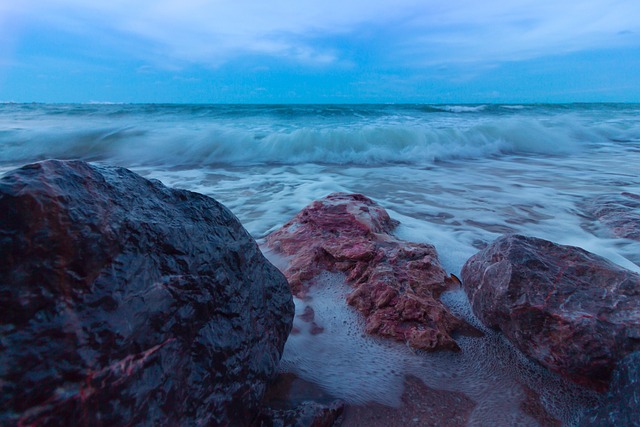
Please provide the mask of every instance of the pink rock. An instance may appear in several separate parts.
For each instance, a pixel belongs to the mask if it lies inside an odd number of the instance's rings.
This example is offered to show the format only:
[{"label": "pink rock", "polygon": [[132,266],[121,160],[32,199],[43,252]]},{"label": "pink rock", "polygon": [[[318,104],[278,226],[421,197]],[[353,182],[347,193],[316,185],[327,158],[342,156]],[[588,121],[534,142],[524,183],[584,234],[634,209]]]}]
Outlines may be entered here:
[{"label": "pink rock", "polygon": [[[324,332],[324,328],[315,322],[315,312],[311,306],[306,306],[302,314],[296,316],[306,323],[310,323],[310,331],[311,335],[316,335]],[[300,333],[299,329],[296,333]]]},{"label": "pink rock", "polygon": [[345,407],[343,425],[353,427],[369,427],[373,426],[400,427],[415,426],[460,427],[467,426],[470,416],[477,404],[467,396],[460,392],[435,389],[428,387],[420,380],[411,376],[406,376],[404,385],[404,389],[399,407],[395,407],[374,403],[369,403],[361,405],[349,405]]},{"label": "pink rock", "polygon": [[353,288],[346,301],[366,317],[366,332],[406,342],[416,349],[429,350],[445,349],[460,350],[451,336],[453,331],[471,328],[465,322],[453,316],[439,300],[440,294],[454,284],[440,265],[435,248],[430,245],[401,241],[390,234],[398,223],[390,218],[386,211],[370,199],[360,194],[334,193],[308,206],[280,229],[267,237],[267,246],[292,258],[285,272],[293,292],[297,297],[304,297],[316,276],[323,271],[340,271],[346,274],[348,282]]},{"label": "pink rock", "polygon": [[607,388],[616,363],[628,354],[640,348],[640,275],[618,266],[603,258],[576,247],[559,245],[545,240],[517,235],[508,235],[500,238],[467,261],[462,270],[464,287],[475,313],[487,326],[501,330],[523,353],[547,367],[580,384],[602,391]]},{"label": "pink rock", "polygon": [[631,239],[640,241],[640,195],[624,192],[617,195],[611,195],[599,197],[592,201],[586,210],[594,215],[597,219],[609,228],[614,235],[618,237]]}]

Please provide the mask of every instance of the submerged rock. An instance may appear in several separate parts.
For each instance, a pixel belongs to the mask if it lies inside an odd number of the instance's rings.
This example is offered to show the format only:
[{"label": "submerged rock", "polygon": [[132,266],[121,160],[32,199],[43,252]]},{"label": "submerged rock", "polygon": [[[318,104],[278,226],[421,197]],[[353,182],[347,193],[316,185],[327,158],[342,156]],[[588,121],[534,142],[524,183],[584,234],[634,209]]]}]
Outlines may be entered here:
[{"label": "submerged rock", "polygon": [[77,161],[44,161],[7,173],[0,181],[0,327],[2,332],[0,344],[0,424],[75,425],[202,425],[248,422],[255,416],[267,382],[275,372],[292,323],[294,305],[285,277],[263,257],[257,245],[230,211],[211,198],[188,191],[169,189],[157,181],[149,181],[123,168],[97,166]]},{"label": "submerged rock", "polygon": [[345,404],[342,400],[333,398],[315,384],[305,381],[290,373],[280,373],[268,386],[260,413],[254,424],[255,427],[336,427],[341,425]]},{"label": "submerged rock", "polygon": [[335,427],[341,425],[342,415],[344,411],[344,402],[335,399],[334,401],[326,404],[313,401],[307,401],[300,403],[297,407],[290,409],[276,409],[269,407],[263,407],[259,416],[258,420],[255,424],[256,427]]},{"label": "submerged rock", "polygon": [[508,235],[500,238],[467,261],[462,270],[463,285],[475,313],[487,326],[501,330],[523,353],[547,367],[582,385],[601,391],[607,389],[615,364],[629,353],[640,349],[640,276],[614,264],[603,258],[576,247],[559,245],[545,240],[517,235]]},{"label": "submerged rock", "polygon": [[599,407],[591,409],[584,415],[579,424],[582,427],[613,426],[640,426],[640,352],[635,352],[625,357],[618,365],[614,371],[610,390],[607,394],[603,402]]},{"label": "submerged rock", "polygon": [[624,192],[618,195],[612,195],[602,196],[592,200],[587,207],[587,211],[593,215],[601,222],[609,228],[614,235],[618,237],[631,239],[640,241],[640,195]]},{"label": "submerged rock", "polygon": [[353,288],[346,301],[366,317],[366,332],[406,342],[414,348],[426,350],[449,349],[458,350],[458,346],[451,336],[454,331],[471,327],[453,315],[439,300],[439,295],[454,283],[440,265],[435,248],[430,245],[401,241],[390,234],[398,223],[390,218],[386,211],[370,199],[360,194],[334,193],[308,206],[281,228],[267,237],[266,242],[269,247],[290,257],[285,273],[295,295],[303,298],[316,277],[323,271],[341,271],[347,275],[347,281]]},{"label": "submerged rock", "polygon": [[369,427],[374,426],[395,427],[418,426],[449,427],[463,427],[469,425],[479,425],[469,423],[472,413],[478,404],[463,393],[449,390],[434,389],[427,386],[420,380],[412,376],[406,376],[403,393],[398,407],[372,403],[357,405],[350,405],[345,408],[343,425],[351,427]]}]

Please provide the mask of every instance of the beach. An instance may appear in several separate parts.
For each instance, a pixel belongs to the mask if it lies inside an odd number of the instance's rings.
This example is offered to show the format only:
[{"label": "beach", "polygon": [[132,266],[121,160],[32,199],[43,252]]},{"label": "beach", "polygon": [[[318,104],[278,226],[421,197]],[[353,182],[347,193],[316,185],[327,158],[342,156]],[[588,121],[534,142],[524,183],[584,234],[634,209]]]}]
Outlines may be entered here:
[{"label": "beach", "polygon": [[[640,272],[640,241],[620,236],[595,214],[603,199],[624,202],[624,194],[640,194],[640,104],[430,105],[164,105],[140,104],[0,104],[0,174],[27,163],[51,158],[74,159],[125,167],[170,186],[209,195],[229,208],[259,244],[311,202],[334,192],[361,193],[379,203],[399,225],[394,232],[398,239],[434,245],[446,273],[458,275],[467,259],[504,234],[516,233],[583,248],[632,271]],[[344,425],[359,425],[358,407],[377,408],[379,425],[386,425],[384,408],[411,407],[418,420],[422,415],[406,394],[441,396],[448,403],[442,414],[456,425],[545,425],[547,415],[567,426],[575,422],[581,411],[598,400],[594,394],[557,377],[527,359],[498,334],[485,329],[485,337],[455,337],[463,351],[427,353],[359,333],[363,325],[356,312],[341,302],[348,291],[343,278],[328,275],[311,297],[323,334],[314,335],[307,331],[289,337],[280,369],[318,387],[326,398],[340,398],[352,407],[346,412]],[[461,290],[452,290],[442,297],[452,312],[481,328]],[[262,247],[268,258],[281,269],[287,262]],[[305,304],[296,300],[298,315]]]}]

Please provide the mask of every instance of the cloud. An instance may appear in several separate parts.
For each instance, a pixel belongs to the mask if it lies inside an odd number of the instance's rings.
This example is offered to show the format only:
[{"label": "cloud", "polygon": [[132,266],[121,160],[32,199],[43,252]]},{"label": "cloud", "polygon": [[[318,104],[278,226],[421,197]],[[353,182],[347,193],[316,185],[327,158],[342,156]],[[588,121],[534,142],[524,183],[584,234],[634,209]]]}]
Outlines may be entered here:
[{"label": "cloud", "polygon": [[21,0],[19,12],[6,5],[0,9],[0,15],[18,14],[34,28],[52,28],[89,37],[100,38],[116,45],[125,40],[138,40],[137,54],[142,58],[198,64],[214,67],[247,55],[260,55],[320,66],[352,61],[353,57],[368,57],[374,53],[382,63],[416,67],[446,63],[512,61],[562,53],[640,43],[640,3],[636,0],[584,0],[579,3],[550,0],[486,0],[482,2],[463,0],[444,2],[440,0],[322,0],[273,0],[266,2],[251,0],[92,0]]},{"label": "cloud", "polygon": [[398,44],[406,57],[413,57],[416,64],[432,64],[470,62],[514,61],[592,49],[613,48],[631,44],[640,45],[640,37],[625,39],[618,34],[622,31],[628,34],[632,29],[637,30],[640,24],[634,17],[640,15],[640,3],[633,1],[617,1],[585,0],[578,6],[574,3],[548,0],[530,1],[517,0],[512,2],[493,1],[478,3],[464,2],[450,2],[448,6],[439,10],[436,15],[417,14],[409,24],[413,36]]}]

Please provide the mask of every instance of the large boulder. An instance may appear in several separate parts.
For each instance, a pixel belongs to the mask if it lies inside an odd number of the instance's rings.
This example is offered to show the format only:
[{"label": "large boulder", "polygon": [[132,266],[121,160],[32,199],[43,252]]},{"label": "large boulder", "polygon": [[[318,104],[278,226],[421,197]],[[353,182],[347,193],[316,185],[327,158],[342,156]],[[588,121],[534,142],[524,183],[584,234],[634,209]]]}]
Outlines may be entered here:
[{"label": "large boulder", "polygon": [[306,207],[280,229],[266,237],[267,245],[274,250],[289,257],[285,273],[295,295],[303,298],[316,277],[323,271],[342,271],[353,288],[346,301],[366,317],[366,332],[405,341],[412,347],[423,350],[460,349],[450,334],[469,327],[465,322],[452,315],[439,299],[440,294],[455,283],[440,266],[435,248],[430,245],[401,241],[390,234],[398,223],[390,218],[386,211],[370,199],[360,194],[334,193]]},{"label": "large boulder", "polygon": [[250,422],[255,417],[268,380],[275,374],[295,309],[285,277],[263,257],[257,245],[229,210],[209,197],[183,190],[169,189],[157,181],[149,181],[125,169],[93,165],[77,161],[44,161],[7,173],[0,181],[0,395],[0,425],[213,425]]},{"label": "large boulder", "polygon": [[628,354],[640,348],[640,275],[615,265],[603,258],[576,247],[559,245],[542,239],[517,235],[508,235],[500,238],[467,261],[462,270],[463,285],[475,313],[487,326],[501,330],[514,345],[532,359],[580,384],[602,391],[607,388],[616,363]]}]

